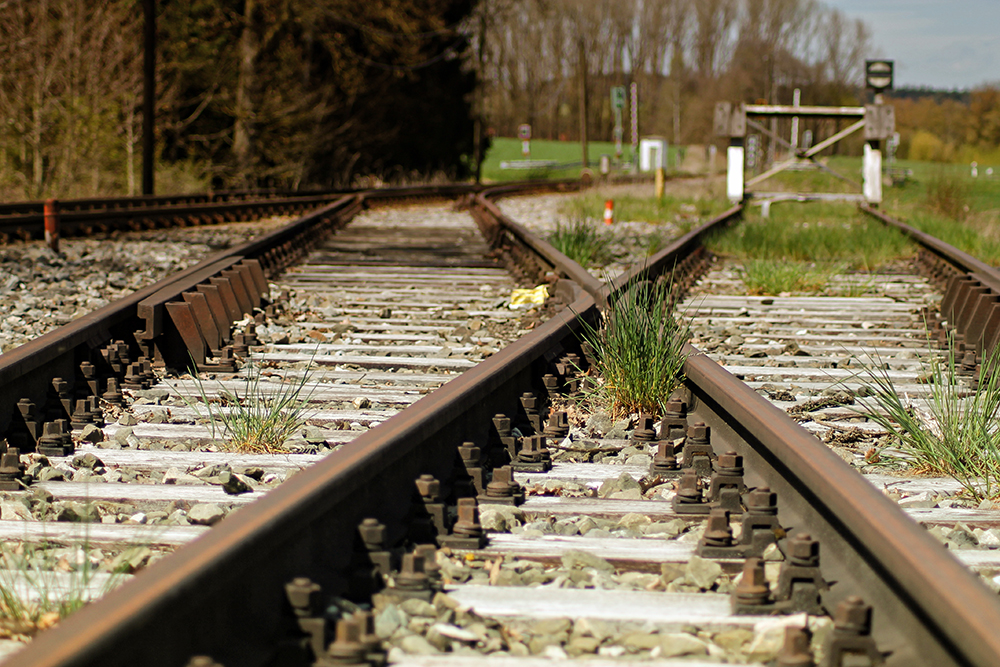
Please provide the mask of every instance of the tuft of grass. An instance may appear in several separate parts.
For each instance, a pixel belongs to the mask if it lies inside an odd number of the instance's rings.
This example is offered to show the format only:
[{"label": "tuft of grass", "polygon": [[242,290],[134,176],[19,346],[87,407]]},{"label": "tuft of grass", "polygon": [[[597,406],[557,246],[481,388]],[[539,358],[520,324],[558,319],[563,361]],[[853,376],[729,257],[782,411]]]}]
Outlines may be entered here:
[{"label": "tuft of grass", "polygon": [[615,235],[609,231],[605,232],[600,229],[597,224],[580,217],[573,217],[566,225],[558,221],[556,229],[548,238],[549,242],[565,255],[582,266],[604,266],[611,262],[614,258],[612,247],[616,240]]},{"label": "tuft of grass", "polygon": [[930,396],[925,406],[899,394],[893,386],[884,365],[874,358],[875,364],[866,371],[871,397],[860,401],[866,417],[886,429],[905,456],[917,467],[931,473],[949,476],[956,480],[971,497],[979,500],[996,496],[1000,491],[1000,431],[997,420],[1000,415],[1000,346],[985,357],[978,374],[975,390],[964,384],[960,373],[955,342],[951,337],[946,354],[933,356],[925,364],[925,377],[930,387]]},{"label": "tuft of grass", "polygon": [[[195,371],[191,373],[196,382],[201,400],[206,405],[214,439],[217,432],[224,435],[233,450],[243,453],[273,453],[285,451],[284,444],[304,426],[310,412],[308,405],[309,394],[301,396],[311,376],[308,369],[294,382],[271,387],[261,382],[261,364],[250,357],[243,369],[245,377],[243,392],[231,391],[221,386],[215,397],[211,399],[204,382]],[[189,404],[197,412],[198,406]]]},{"label": "tuft of grass", "polygon": [[661,414],[666,403],[683,381],[682,369],[686,356],[684,345],[690,337],[690,329],[675,317],[671,282],[662,279],[654,283],[649,281],[638,282],[609,307],[598,329],[584,323],[583,339],[593,347],[596,359],[596,369],[600,377],[599,393],[609,402],[612,414],[619,417],[638,412]]},{"label": "tuft of grass", "polygon": [[874,269],[896,260],[912,256],[915,246],[901,233],[859,212],[855,206],[849,204],[812,202],[808,203],[784,203],[772,206],[770,218],[763,218],[757,209],[746,212],[743,222],[714,233],[706,242],[706,248],[717,254],[735,256],[742,259],[761,259],[808,262],[838,262],[855,269]]},{"label": "tuft of grass", "polygon": [[950,219],[961,222],[968,217],[971,210],[970,205],[970,188],[966,178],[961,178],[957,174],[940,171],[928,180],[926,191],[926,204],[928,208],[941,214]]},{"label": "tuft of grass", "polygon": [[818,265],[801,262],[790,262],[767,259],[747,260],[738,271],[741,279],[747,287],[747,295],[777,295],[788,292],[819,292],[825,287],[839,267]]},{"label": "tuft of grass", "polygon": [[0,637],[26,640],[39,632],[55,625],[63,618],[83,607],[92,600],[104,595],[125,581],[124,572],[101,572],[86,555],[88,551],[86,544],[81,547],[83,556],[75,567],[64,556],[45,546],[28,543],[15,544],[0,544]]}]

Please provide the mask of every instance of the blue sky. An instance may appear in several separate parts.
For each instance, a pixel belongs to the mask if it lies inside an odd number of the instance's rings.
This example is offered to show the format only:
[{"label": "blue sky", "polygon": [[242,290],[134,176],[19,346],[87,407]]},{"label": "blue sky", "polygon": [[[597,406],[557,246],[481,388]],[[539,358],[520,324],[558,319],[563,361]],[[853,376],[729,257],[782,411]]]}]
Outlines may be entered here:
[{"label": "blue sky", "polygon": [[825,5],[842,10],[849,17],[863,19],[872,30],[874,43],[884,57],[895,60],[895,85],[929,86],[937,88],[969,88],[986,82],[1000,82],[1000,0],[823,0]]}]

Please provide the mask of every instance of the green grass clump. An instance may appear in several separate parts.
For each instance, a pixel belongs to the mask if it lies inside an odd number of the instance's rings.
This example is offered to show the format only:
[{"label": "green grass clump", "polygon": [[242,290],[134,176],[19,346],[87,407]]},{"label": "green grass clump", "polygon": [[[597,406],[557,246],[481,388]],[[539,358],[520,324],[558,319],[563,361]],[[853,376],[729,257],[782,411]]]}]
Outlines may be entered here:
[{"label": "green grass clump", "polygon": [[682,370],[685,359],[684,345],[690,336],[689,329],[675,318],[670,282],[660,280],[654,283],[648,281],[638,282],[612,304],[605,313],[601,325],[596,329],[585,324],[583,338],[594,350],[597,370],[602,382],[598,391],[609,404],[611,412],[616,418],[638,412],[661,414],[667,401],[683,380]]},{"label": "green grass clump", "polygon": [[946,355],[932,357],[925,365],[925,377],[930,387],[930,397],[925,407],[914,403],[896,391],[883,364],[878,361],[866,371],[872,397],[861,401],[865,416],[888,430],[896,444],[916,467],[930,473],[950,476],[957,481],[970,496],[978,500],[995,497],[1000,491],[1000,431],[997,420],[1000,415],[1000,346],[986,357],[980,367],[977,387],[973,391],[960,376],[955,342],[951,338]]},{"label": "green grass clump", "polygon": [[103,573],[88,559],[86,545],[81,547],[83,556],[75,568],[53,549],[43,545],[23,544],[0,544],[0,637],[25,639],[55,625],[63,618],[85,606],[88,602],[109,592],[124,581],[124,572]]},{"label": "green grass clump", "polygon": [[747,260],[738,271],[741,279],[747,287],[747,295],[777,295],[788,292],[817,292],[825,287],[834,273],[839,269],[839,265],[818,265],[801,262],[793,262],[765,259]]},{"label": "green grass clump", "polygon": [[969,187],[967,180],[961,178],[954,174],[948,174],[940,172],[928,181],[926,191],[926,205],[932,210],[953,220],[961,222],[967,218],[970,212]]},{"label": "green grass clump", "polygon": [[[250,358],[244,368],[245,384],[243,392],[233,391],[221,387],[215,397],[211,399],[204,383],[196,373],[192,372],[197,384],[200,397],[207,409],[213,437],[218,433],[225,436],[228,444],[233,450],[243,453],[273,453],[285,451],[284,444],[304,426],[309,415],[308,396],[301,396],[310,377],[309,371],[302,374],[298,380],[278,386],[267,386],[261,382],[261,364]],[[191,404],[192,409],[198,410],[197,406]]]},{"label": "green grass clump", "polygon": [[611,262],[614,257],[612,247],[617,239],[611,230],[603,231],[599,228],[602,224],[580,218],[573,218],[567,223],[558,222],[556,229],[548,238],[549,242],[561,252],[572,260],[585,267],[594,266],[602,267]]},{"label": "green grass clump", "polygon": [[706,242],[708,249],[717,254],[734,256],[741,259],[789,260],[802,262],[841,263],[846,268],[873,270],[894,260],[912,256],[915,247],[903,234],[860,212],[851,204],[825,203],[816,202],[802,203],[791,202],[772,205],[769,218],[763,218],[755,206],[744,215],[744,221],[713,234]]}]

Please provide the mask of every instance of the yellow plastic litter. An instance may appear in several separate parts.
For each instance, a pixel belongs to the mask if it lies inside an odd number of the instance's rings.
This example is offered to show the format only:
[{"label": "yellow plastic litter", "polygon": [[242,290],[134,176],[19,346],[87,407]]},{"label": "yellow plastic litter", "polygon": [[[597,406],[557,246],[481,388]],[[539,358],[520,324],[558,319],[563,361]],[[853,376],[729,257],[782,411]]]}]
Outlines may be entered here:
[{"label": "yellow plastic litter", "polygon": [[509,308],[514,309],[543,304],[549,295],[547,285],[541,285],[532,289],[516,289],[512,291],[510,299]]}]

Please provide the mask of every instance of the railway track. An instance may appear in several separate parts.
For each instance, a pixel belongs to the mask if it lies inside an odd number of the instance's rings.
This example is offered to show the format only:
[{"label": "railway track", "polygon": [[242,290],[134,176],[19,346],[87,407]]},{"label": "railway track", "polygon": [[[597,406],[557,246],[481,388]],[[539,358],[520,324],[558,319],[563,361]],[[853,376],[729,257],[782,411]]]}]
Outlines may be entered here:
[{"label": "railway track", "polygon": [[[191,516],[182,491],[212,492],[242,507],[212,528],[170,526],[200,537],[93,605],[70,617],[9,660],[9,665],[132,664],[354,664],[378,660],[374,631],[395,664],[440,665],[478,661],[525,664],[536,658],[576,657],[596,664],[632,656],[669,664],[673,659],[762,662],[774,657],[788,633],[793,649],[829,655],[843,648],[894,664],[989,664],[1000,652],[989,629],[999,613],[994,595],[895,504],[830,450],[753,389],[787,398],[783,388],[744,385],[723,370],[729,348],[810,351],[799,321],[791,341],[748,342],[765,331],[695,331],[716,349],[687,358],[686,387],[666,424],[561,412],[587,364],[578,329],[637,281],[673,270],[675,284],[690,287],[708,266],[699,238],[740,213],[737,208],[671,244],[612,291],[500,212],[487,196],[477,196],[471,212],[495,260],[491,269],[455,214],[437,210],[425,227],[413,214],[374,211],[330,237],[316,238],[315,227],[340,228],[361,206],[358,196],[346,198],[289,228],[211,261],[232,287],[242,281],[242,306],[263,295],[260,274],[293,293],[252,332],[245,320],[232,336],[198,316],[202,294],[208,308],[212,272],[200,268],[118,306],[123,327],[144,323],[137,348],[169,367],[184,368],[181,352],[190,352],[204,375],[233,376],[227,344],[256,353],[269,385],[306,378],[315,398],[328,404],[282,464],[197,449],[212,439],[204,425],[166,424],[192,417],[180,393],[197,394],[197,382],[182,377],[140,398],[122,424],[101,433],[137,448],[93,449],[95,456],[133,456],[157,476],[173,456],[172,511],[152,509],[156,520]],[[569,308],[527,321],[502,306],[513,279],[494,263],[506,263],[525,286],[546,282]],[[689,458],[706,474],[715,468],[714,516],[686,477],[678,493],[671,445],[686,436]],[[732,305],[696,293],[725,281],[711,273],[685,305],[695,316],[724,319]],[[157,437],[142,429],[201,429],[202,433],[162,437],[163,452],[138,446]],[[916,279],[896,280],[907,297],[931,292]],[[113,530],[133,531],[140,518],[117,511]],[[791,367],[779,353],[766,384]],[[773,328],[777,305],[744,303],[735,311],[768,308]],[[374,616],[354,615],[356,602],[375,601]],[[60,334],[60,340],[88,341],[93,329]],[[953,313],[959,291],[951,289],[941,308]],[[178,485],[183,474],[216,483]],[[295,460],[315,463],[287,478]],[[741,517],[730,523],[717,512],[725,506]],[[891,319],[886,302],[878,302],[876,315]],[[774,618],[776,609],[811,613]],[[741,600],[743,614],[731,614],[731,599]],[[144,369],[125,358],[133,379]],[[761,592],[770,580],[780,601]],[[226,494],[238,481],[252,490]],[[834,419],[808,411],[814,423]],[[252,505],[237,499],[264,495]]]}]

